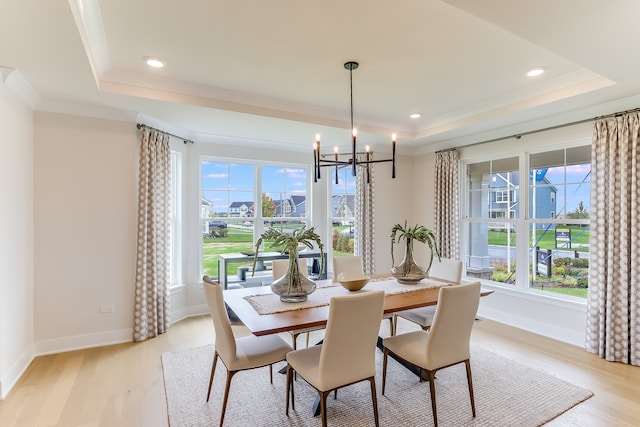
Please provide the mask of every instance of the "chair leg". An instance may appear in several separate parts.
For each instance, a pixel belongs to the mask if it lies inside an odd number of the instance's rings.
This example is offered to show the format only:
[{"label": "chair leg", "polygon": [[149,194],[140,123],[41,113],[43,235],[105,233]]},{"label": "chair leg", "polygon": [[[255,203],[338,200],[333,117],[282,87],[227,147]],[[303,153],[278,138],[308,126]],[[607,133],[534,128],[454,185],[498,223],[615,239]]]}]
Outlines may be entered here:
[{"label": "chair leg", "polygon": [[388,355],[389,351],[385,346],[383,354],[383,367],[382,388],[382,395],[384,395],[386,383],[387,363]]},{"label": "chair leg", "polygon": [[471,370],[470,361],[468,358],[466,361],[465,359],[465,364],[466,368],[468,385],[473,416],[475,419],[476,415],[474,396],[472,381],[472,375]]},{"label": "chair leg", "polygon": [[326,401],[327,397],[331,392],[331,390],[327,391],[320,392],[320,403],[321,409],[322,427],[327,427]]},{"label": "chair leg", "polygon": [[379,419],[378,410],[377,399],[375,383],[375,377],[370,377],[369,379],[372,397],[372,401],[374,413],[375,427],[379,427]]},{"label": "chair leg", "polygon": [[428,378],[429,379],[430,393],[434,423],[434,427],[437,427],[438,423],[437,422],[436,396],[435,385],[435,373],[436,372],[427,370]]},{"label": "chair leg", "polygon": [[207,397],[206,401],[208,402],[209,400],[212,387],[213,380],[217,363],[218,355],[217,351],[214,351],[214,357],[210,375]]},{"label": "chair leg", "polygon": [[308,331],[306,334],[306,348],[310,347],[309,346],[310,333]]},{"label": "chair leg", "polygon": [[[292,392],[293,385],[292,376],[292,369],[290,365],[287,365],[286,372],[286,414],[288,417],[289,413],[289,405]],[[294,404],[291,405],[294,406]]]},{"label": "chair leg", "polygon": [[390,322],[390,332],[391,336],[394,336],[395,334],[394,318],[393,316],[388,318]]},{"label": "chair leg", "polygon": [[270,363],[269,367],[270,373],[270,383],[273,384],[273,367]]},{"label": "chair leg", "polygon": [[393,327],[392,336],[395,336],[397,332],[398,315],[395,312],[392,317],[393,321]]},{"label": "chair leg", "polygon": [[226,411],[226,409],[231,381],[236,372],[237,371],[227,371],[227,378],[224,395],[223,402],[223,404],[221,412],[220,423],[220,427],[222,427]]}]

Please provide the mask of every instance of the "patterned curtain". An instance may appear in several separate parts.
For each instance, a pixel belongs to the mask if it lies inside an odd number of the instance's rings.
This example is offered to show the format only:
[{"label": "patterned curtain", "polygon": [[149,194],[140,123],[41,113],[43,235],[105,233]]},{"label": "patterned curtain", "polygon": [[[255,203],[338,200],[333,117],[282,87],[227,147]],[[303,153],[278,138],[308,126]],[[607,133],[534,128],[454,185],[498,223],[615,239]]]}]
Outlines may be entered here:
[{"label": "patterned curtain", "polygon": [[[374,168],[371,164],[369,168],[369,183],[367,183],[367,169],[361,168],[357,171],[355,197],[355,205],[354,255],[362,255],[364,274],[375,274],[375,243],[374,206]],[[357,159],[365,161],[364,154],[359,154]],[[370,154],[370,159],[373,160],[373,154]]]},{"label": "patterned curtain", "polygon": [[169,136],[148,128],[143,128],[139,156],[139,179],[136,276],[135,287],[134,341],[142,341],[166,332],[170,324],[168,289],[170,278],[170,180],[171,163],[170,159]]},{"label": "patterned curtain", "polygon": [[434,192],[434,223],[435,221],[434,231],[438,240],[438,247],[443,258],[460,259],[459,234],[459,197],[458,174],[458,165],[459,153],[455,150],[449,150],[447,151],[441,151],[436,154]]},{"label": "patterned curtain", "polygon": [[640,123],[640,113],[633,113],[595,121],[592,149],[591,222],[589,284],[587,308],[586,349],[609,361],[615,361],[640,366],[640,268],[638,261],[640,257],[640,147],[638,143]]}]

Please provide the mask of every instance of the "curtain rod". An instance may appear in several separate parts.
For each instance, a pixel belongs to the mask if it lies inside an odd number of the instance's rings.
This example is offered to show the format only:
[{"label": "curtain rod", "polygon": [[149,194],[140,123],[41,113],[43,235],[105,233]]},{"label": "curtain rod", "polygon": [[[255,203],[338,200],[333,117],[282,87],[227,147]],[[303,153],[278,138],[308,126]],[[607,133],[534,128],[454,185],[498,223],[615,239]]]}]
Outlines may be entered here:
[{"label": "curtain rod", "polygon": [[192,144],[195,142],[194,141],[187,139],[184,138],[180,136],[167,132],[141,123],[137,123],[137,126],[136,124],[137,129],[145,128],[149,129],[180,139],[182,139],[184,144]]},{"label": "curtain rod", "polygon": [[460,147],[463,148],[499,141],[511,138],[519,139],[523,136],[557,129],[565,127],[572,126],[602,119],[606,118],[617,117],[627,114],[636,112],[640,112],[640,108],[633,109],[609,114],[592,118],[584,119],[559,125],[544,128],[525,132],[521,133],[478,142]]}]

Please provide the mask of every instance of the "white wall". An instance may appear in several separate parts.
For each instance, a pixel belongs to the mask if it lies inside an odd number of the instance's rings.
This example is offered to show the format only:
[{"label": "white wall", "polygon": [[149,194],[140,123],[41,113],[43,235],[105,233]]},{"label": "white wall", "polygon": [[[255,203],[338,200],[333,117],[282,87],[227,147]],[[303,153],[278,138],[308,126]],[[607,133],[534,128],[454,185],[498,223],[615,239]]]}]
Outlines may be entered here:
[{"label": "white wall", "polygon": [[33,193],[33,110],[0,78],[0,171],[0,344],[0,398],[4,398],[34,357],[33,314],[33,290],[34,286],[33,271],[34,236],[33,223],[34,214]]},{"label": "white wall", "polygon": [[[529,292],[516,292],[503,287],[486,285],[484,286],[495,290],[493,295],[483,298],[478,312],[481,316],[578,346],[583,346],[585,341],[586,313],[586,302],[572,302],[550,297],[542,297]],[[590,143],[593,127],[593,123],[586,123],[581,125],[566,127],[550,131],[532,134],[517,140],[513,138],[506,140],[459,149],[460,160],[484,159],[497,155],[514,155],[524,151],[532,151],[559,144],[571,144]],[[416,182],[423,182],[423,198],[418,199],[415,214],[419,220],[431,225],[433,220],[433,172],[435,164],[435,154],[427,154],[416,159]]]},{"label": "white wall", "polygon": [[[134,123],[39,112],[35,116],[35,269],[35,337],[37,344],[36,353],[43,354],[131,340],[133,319],[133,289],[135,277],[136,195],[138,139]],[[114,313],[101,313],[100,309],[103,304],[114,306]]]}]

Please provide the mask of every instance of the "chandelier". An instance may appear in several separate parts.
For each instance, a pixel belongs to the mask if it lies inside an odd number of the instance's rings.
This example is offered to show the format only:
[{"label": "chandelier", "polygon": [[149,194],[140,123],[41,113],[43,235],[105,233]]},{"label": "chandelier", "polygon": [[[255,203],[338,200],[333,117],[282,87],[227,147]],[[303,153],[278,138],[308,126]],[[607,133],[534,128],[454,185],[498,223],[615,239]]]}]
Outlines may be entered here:
[{"label": "chandelier", "polygon": [[[344,68],[349,70],[350,82],[350,114],[352,134],[351,149],[351,153],[340,153],[337,146],[334,148],[334,152],[330,154],[321,154],[320,149],[320,135],[316,134],[316,139],[313,150],[314,162],[314,182],[317,182],[321,177],[321,167],[335,167],[335,183],[339,185],[338,174],[339,169],[347,167],[351,167],[353,176],[357,176],[357,168],[360,167],[364,169],[366,173],[366,182],[370,183],[370,165],[376,163],[392,162],[392,178],[395,178],[395,156],[396,134],[392,134],[392,158],[377,160],[372,160],[372,153],[367,145],[364,152],[357,152],[357,130],[354,126],[353,117],[353,83],[352,72],[360,66],[355,60],[344,63]],[[361,155],[362,160],[358,160],[358,155]],[[351,155],[349,159],[342,157]]]}]

